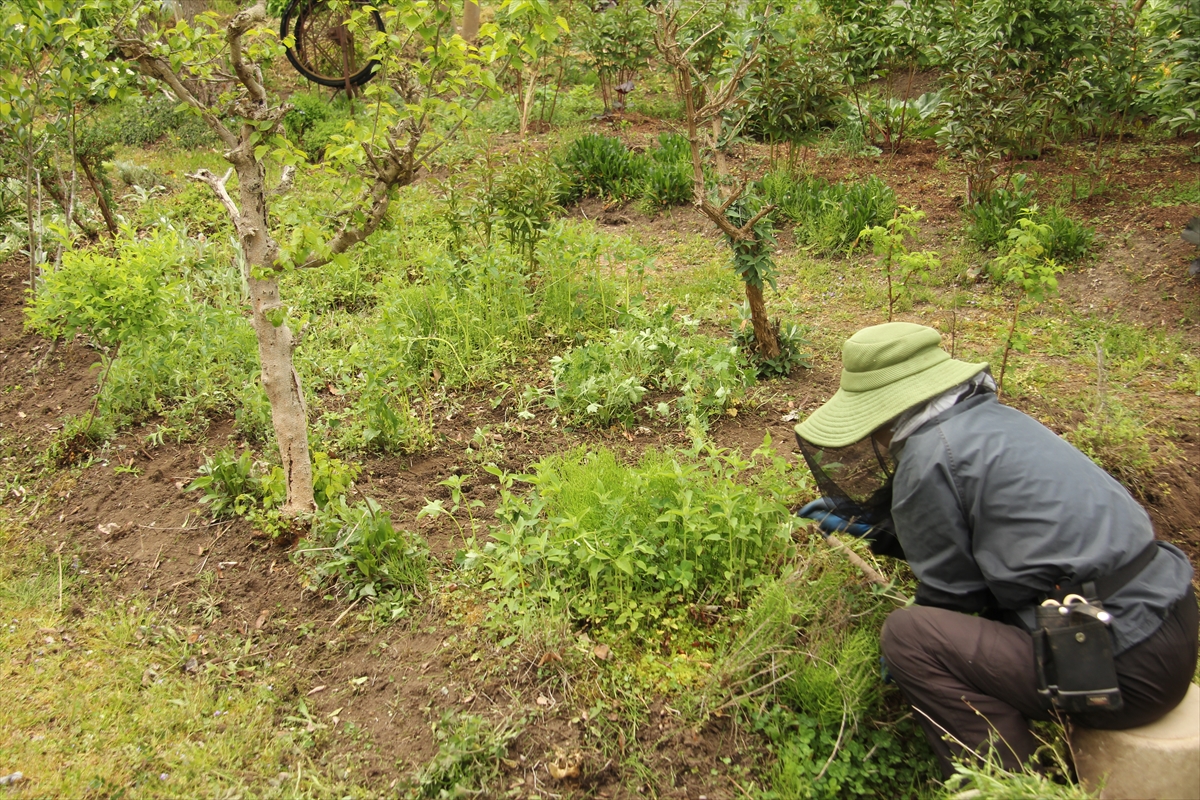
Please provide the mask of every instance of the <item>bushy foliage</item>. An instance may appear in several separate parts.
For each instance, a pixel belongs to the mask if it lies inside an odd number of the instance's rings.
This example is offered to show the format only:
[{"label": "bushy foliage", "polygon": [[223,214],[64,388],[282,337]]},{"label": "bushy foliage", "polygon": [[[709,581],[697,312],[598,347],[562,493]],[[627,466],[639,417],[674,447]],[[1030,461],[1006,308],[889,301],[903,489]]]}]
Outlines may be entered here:
[{"label": "bushy foliage", "polygon": [[[482,548],[468,550],[463,557],[466,566],[480,570],[485,587],[496,592],[495,605],[511,615],[542,606],[594,624],[637,631],[664,616],[686,614],[687,605],[698,601],[743,604],[790,547],[790,515],[786,506],[793,490],[786,461],[774,455],[768,441],[749,458],[711,448],[689,452],[648,452],[636,466],[623,466],[610,451],[579,451],[543,460],[529,476],[502,476],[501,502],[496,514],[502,522]],[[523,498],[510,490],[515,479],[530,482],[533,491]]]},{"label": "bushy foliage", "polygon": [[694,195],[694,177],[689,141],[680,134],[662,133],[659,138],[659,147],[651,151],[644,181],[643,195],[656,209],[691,203]]},{"label": "bushy foliage", "polygon": [[446,798],[457,798],[483,793],[500,773],[502,760],[507,755],[507,743],[519,733],[519,728],[511,725],[494,725],[478,715],[447,712],[433,725],[439,751],[414,777],[410,796],[419,800],[442,800]]},{"label": "bushy foliage", "polygon": [[1009,186],[1000,187],[980,197],[978,201],[965,207],[964,212],[968,221],[967,235],[972,242],[982,249],[996,248],[1007,239],[1007,233],[1017,222],[1024,210],[1035,205],[1035,194],[1026,174],[1018,173],[1013,175]]},{"label": "bushy foliage", "polygon": [[[210,507],[214,520],[238,516],[261,520],[262,515],[280,507],[286,498],[286,487],[281,467],[256,460],[248,449],[235,457],[233,449],[225,449],[206,459],[199,469],[200,475],[185,490],[203,492],[200,502]],[[323,509],[344,496],[353,486],[353,482],[361,472],[361,467],[347,463],[318,450],[312,454],[314,498],[318,509]]]},{"label": "bushy foliage", "polygon": [[167,139],[172,145],[185,149],[217,146],[217,140],[203,120],[188,110],[179,108],[179,103],[159,93],[148,98],[133,98],[119,105],[111,118],[119,143],[129,146],[145,147]]},{"label": "bushy foliage", "polygon": [[1159,120],[1177,133],[1200,133],[1200,7],[1195,0],[1174,0],[1151,5],[1148,14],[1153,41],[1151,45],[1155,67],[1149,80],[1144,84],[1143,95],[1151,112],[1158,116]]},{"label": "bushy foliage", "polygon": [[765,379],[787,377],[797,368],[811,368],[810,342],[799,325],[792,323],[783,324],[778,320],[773,320],[772,324],[780,351],[779,355],[773,358],[766,357],[759,351],[753,327],[748,304],[743,304],[733,332],[733,341],[736,346],[752,363],[759,378]]},{"label": "bushy foliage", "polygon": [[1084,258],[1090,251],[1094,237],[1094,230],[1070,217],[1059,207],[1052,207],[1043,212],[1038,209],[1033,188],[1028,185],[1028,177],[1020,172],[1012,177],[1010,186],[997,188],[965,208],[968,238],[980,248],[1006,251],[1011,240],[1009,232],[1018,225],[1022,217],[1027,217],[1044,226],[1042,243],[1046,255],[1062,263],[1075,263]]},{"label": "bushy foliage", "polygon": [[611,110],[621,102],[616,87],[635,81],[654,53],[653,34],[654,23],[646,6],[636,3],[604,4],[583,15],[579,32],[580,43],[589,57],[600,82],[605,111]]},{"label": "bushy foliage", "polygon": [[257,390],[257,354],[252,330],[240,310],[243,283],[237,268],[214,247],[188,238],[183,232],[167,225],[140,239],[128,233],[116,241],[116,254],[111,257],[95,250],[67,251],[61,269],[47,276],[28,311],[31,327],[50,336],[64,336],[80,331],[108,350],[111,361],[98,402],[98,415],[111,417],[111,423],[163,414],[162,426],[181,436],[203,423],[206,412],[238,408],[242,397]]},{"label": "bushy foliage", "polygon": [[841,116],[841,87],[835,63],[826,46],[824,37],[812,35],[818,24],[809,8],[799,3],[754,20],[758,60],[744,82],[743,108],[737,111],[737,127],[747,134],[770,142],[793,141],[816,130],[836,124]]},{"label": "bushy foliage", "polygon": [[284,129],[291,141],[301,148],[312,162],[320,161],[333,136],[343,131],[350,117],[348,108],[344,99],[337,101],[316,91],[303,91],[292,94],[287,101],[293,106],[283,117]]},{"label": "bushy foliage", "polygon": [[687,319],[676,322],[669,307],[651,317],[635,309],[626,314],[623,326],[551,360],[553,386],[544,403],[572,423],[604,427],[618,423],[626,425],[634,423],[639,406],[649,391],[679,393],[675,400],[663,399],[646,412],[666,417],[673,412],[691,425],[701,427],[740,398],[749,381],[746,366],[736,348],[729,347],[695,333],[697,322]]}]

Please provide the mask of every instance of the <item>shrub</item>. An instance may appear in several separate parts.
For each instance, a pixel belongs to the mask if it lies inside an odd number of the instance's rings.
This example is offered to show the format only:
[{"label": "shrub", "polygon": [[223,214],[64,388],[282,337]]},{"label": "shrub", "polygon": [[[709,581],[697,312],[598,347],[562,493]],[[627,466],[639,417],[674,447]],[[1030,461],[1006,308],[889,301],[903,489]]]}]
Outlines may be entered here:
[{"label": "shrub", "polygon": [[439,722],[434,724],[434,731],[438,744],[438,754],[415,775],[412,797],[418,800],[437,800],[483,794],[500,774],[502,762],[507,753],[507,745],[519,732],[519,727],[504,724],[496,726],[480,716],[449,711],[444,713]]},{"label": "shrub", "polygon": [[649,152],[649,164],[646,172],[643,192],[645,197],[653,206],[660,208],[691,203],[694,196],[694,177],[690,146],[687,138],[679,134],[664,133],[659,136],[659,147]]},{"label": "shrub", "polygon": [[1041,216],[1040,221],[1049,226],[1050,232],[1046,244],[1049,257],[1064,263],[1074,263],[1080,261],[1090,252],[1094,238],[1094,229],[1069,217],[1059,207],[1051,207]]},{"label": "shrub", "polygon": [[294,558],[304,568],[311,590],[316,591],[336,587],[348,602],[370,597],[387,603],[394,618],[402,613],[407,599],[403,594],[424,590],[428,583],[429,556],[425,543],[418,537],[406,531],[398,531],[393,527],[390,514],[371,498],[349,506],[342,495],[314,515],[311,533],[298,544]]},{"label": "shrub", "polygon": [[1144,421],[1116,400],[1108,400],[1090,412],[1065,438],[1104,469],[1118,478],[1137,492],[1152,479],[1155,467],[1160,460],[1152,450]]},{"label": "shrub", "polygon": [[321,161],[332,136],[342,132],[349,118],[349,111],[344,100],[338,103],[316,91],[310,92],[296,92],[289,97],[288,102],[294,107],[284,115],[283,124],[288,137],[302,149],[312,162]]},{"label": "shrub", "polygon": [[481,569],[485,588],[496,592],[495,606],[512,615],[540,605],[595,624],[637,631],[663,615],[686,614],[687,605],[697,602],[743,603],[790,549],[790,514],[786,503],[793,489],[789,464],[775,455],[768,440],[747,461],[734,452],[711,449],[690,453],[649,451],[635,466],[622,466],[610,450],[570,453],[539,461],[532,476],[520,476],[535,488],[524,498],[508,490],[516,476],[501,476],[502,490],[497,516],[503,521],[482,550],[469,549],[463,556],[466,567]]},{"label": "shrub", "polygon": [[181,149],[192,149],[217,146],[217,139],[205,122],[188,109],[180,108],[178,103],[162,95],[156,95],[147,99],[138,98],[122,104],[114,115],[118,141],[126,146],[143,147],[156,143],[166,137]]}]

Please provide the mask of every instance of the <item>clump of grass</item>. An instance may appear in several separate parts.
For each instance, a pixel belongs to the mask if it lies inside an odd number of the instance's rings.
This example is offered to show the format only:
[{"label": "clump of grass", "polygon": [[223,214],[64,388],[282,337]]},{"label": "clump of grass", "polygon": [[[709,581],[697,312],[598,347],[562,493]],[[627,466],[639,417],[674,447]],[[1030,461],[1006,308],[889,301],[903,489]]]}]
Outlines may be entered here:
[{"label": "clump of grass", "polygon": [[765,737],[776,762],[767,769],[768,798],[897,796],[933,773],[931,756],[917,727],[888,708],[879,671],[878,627],[902,598],[886,589],[867,589],[846,560],[817,540],[801,548],[792,570],[762,587],[717,658],[707,687],[701,693],[705,712],[736,710],[746,717],[749,725]]},{"label": "clump of grass", "polygon": [[794,173],[784,170],[775,170],[765,175],[756,189],[765,202],[776,205],[780,214],[795,225],[796,241],[823,254],[845,251],[854,244],[863,230],[883,223],[893,215],[897,204],[894,191],[875,175],[863,181],[830,183],[818,177]]},{"label": "clump of grass", "polygon": [[591,196],[622,200],[627,200],[640,195],[647,168],[646,160],[638,154],[631,152],[620,139],[596,134],[587,134],[571,142],[562,158],[559,165],[571,179],[571,183],[563,192],[564,202],[573,202],[582,197]]},{"label": "clump of grass", "polygon": [[1155,466],[1169,454],[1152,447],[1149,432],[1140,416],[1115,399],[1109,398],[1099,407],[1093,410],[1065,437],[1074,445],[1104,469],[1128,486],[1137,490],[1153,477]]}]

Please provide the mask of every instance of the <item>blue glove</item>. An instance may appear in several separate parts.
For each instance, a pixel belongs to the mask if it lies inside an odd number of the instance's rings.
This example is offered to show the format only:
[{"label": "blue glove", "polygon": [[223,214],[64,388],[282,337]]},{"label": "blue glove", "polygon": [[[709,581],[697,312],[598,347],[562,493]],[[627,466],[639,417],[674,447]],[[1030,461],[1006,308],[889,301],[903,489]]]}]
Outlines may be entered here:
[{"label": "blue glove", "polygon": [[865,537],[872,530],[874,526],[860,522],[852,522],[835,515],[833,511],[835,504],[829,498],[823,497],[809,503],[797,512],[797,516],[815,521],[823,535],[827,536],[832,533],[846,533],[859,538]]}]

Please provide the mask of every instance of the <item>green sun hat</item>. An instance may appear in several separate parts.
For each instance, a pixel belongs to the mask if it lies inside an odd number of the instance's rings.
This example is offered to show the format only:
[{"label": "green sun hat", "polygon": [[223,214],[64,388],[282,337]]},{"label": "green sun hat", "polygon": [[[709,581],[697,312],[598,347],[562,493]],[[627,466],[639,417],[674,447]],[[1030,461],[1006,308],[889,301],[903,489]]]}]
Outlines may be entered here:
[{"label": "green sun hat", "polygon": [[855,333],[843,344],[843,367],[839,389],[835,395],[795,428],[796,433],[806,441],[821,447],[843,447],[857,442],[905,411],[969,379],[988,367],[988,362],[969,363],[953,359],[941,346],[941,336],[935,329],[912,323],[894,322],[866,328]]}]

